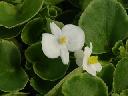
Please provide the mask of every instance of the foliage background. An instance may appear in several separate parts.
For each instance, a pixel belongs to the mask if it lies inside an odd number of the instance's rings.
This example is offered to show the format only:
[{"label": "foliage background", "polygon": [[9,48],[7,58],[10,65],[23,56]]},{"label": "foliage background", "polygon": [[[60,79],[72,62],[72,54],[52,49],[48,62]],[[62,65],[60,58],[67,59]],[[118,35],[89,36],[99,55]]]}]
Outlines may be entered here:
[{"label": "foliage background", "polygon": [[[128,82],[127,84],[128,78],[128,43],[127,39],[128,35],[128,18],[127,14],[128,10],[128,0],[65,0],[1,0],[0,3],[0,60],[0,92],[1,96],[128,96]],[[41,39],[42,33],[50,32],[49,23],[54,22],[62,28],[66,24],[72,24],[79,25],[85,32],[86,38],[86,42],[85,47],[91,40],[94,44],[93,55],[98,55],[103,68],[101,72],[97,74],[99,76],[95,77],[91,76],[80,68],[77,67],[73,53],[70,53],[70,64],[64,66],[60,58],[56,59],[48,59],[43,53],[41,47]]]}]

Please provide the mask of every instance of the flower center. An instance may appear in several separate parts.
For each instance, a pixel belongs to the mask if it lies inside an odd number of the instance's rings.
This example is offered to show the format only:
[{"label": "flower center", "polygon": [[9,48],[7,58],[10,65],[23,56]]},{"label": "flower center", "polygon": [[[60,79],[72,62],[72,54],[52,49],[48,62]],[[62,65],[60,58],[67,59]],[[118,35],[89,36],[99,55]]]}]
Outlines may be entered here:
[{"label": "flower center", "polygon": [[69,41],[68,40],[66,36],[60,36],[59,40],[57,41],[61,44],[65,44]]},{"label": "flower center", "polygon": [[88,59],[88,64],[94,64],[98,63],[98,56],[90,56]]}]

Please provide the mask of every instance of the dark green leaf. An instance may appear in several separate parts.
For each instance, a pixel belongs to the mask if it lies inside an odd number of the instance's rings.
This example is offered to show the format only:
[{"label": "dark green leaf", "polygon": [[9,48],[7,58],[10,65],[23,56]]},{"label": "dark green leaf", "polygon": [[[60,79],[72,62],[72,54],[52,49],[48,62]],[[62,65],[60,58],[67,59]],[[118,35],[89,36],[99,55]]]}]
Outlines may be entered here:
[{"label": "dark green leaf", "polygon": [[0,1],[0,25],[3,26],[8,27],[12,27],[16,26],[20,24],[22,24],[29,20],[36,15],[41,8],[44,0],[32,0],[34,1],[28,0],[24,0],[24,1],[23,5],[19,8],[17,10],[17,7],[13,5],[3,1]]},{"label": "dark green leaf", "polygon": [[45,21],[44,20],[40,18],[37,18],[27,23],[23,29],[21,35],[21,37],[24,43],[29,44],[36,43],[34,42],[41,41],[43,30],[44,32],[43,28],[45,27],[45,23],[44,25]]},{"label": "dark green leaf", "polygon": [[7,91],[7,92],[16,91],[20,90],[24,88],[28,80],[28,78],[25,72],[20,66],[20,59],[21,59],[19,50],[18,49],[14,44],[15,43],[4,40],[0,40],[0,90]]},{"label": "dark green leaf", "polygon": [[43,95],[47,93],[56,83],[54,82],[43,80],[40,78],[36,76],[32,78],[31,77],[30,84],[37,92],[38,92]]},{"label": "dark green leaf", "polygon": [[108,62],[99,62],[101,63],[103,67],[101,71],[98,75],[101,77],[108,87],[108,91],[111,92],[112,88],[113,78],[113,74],[115,69],[113,65],[114,64],[112,64]]},{"label": "dark green leaf", "polygon": [[55,80],[61,78],[66,73],[68,66],[69,65],[65,65],[63,64],[61,59],[60,58],[54,59],[47,58],[43,53],[42,48],[42,46],[40,42],[38,43],[32,44],[26,51],[26,57],[28,61],[34,64],[33,66],[34,70],[34,71],[40,78],[48,80]]}]

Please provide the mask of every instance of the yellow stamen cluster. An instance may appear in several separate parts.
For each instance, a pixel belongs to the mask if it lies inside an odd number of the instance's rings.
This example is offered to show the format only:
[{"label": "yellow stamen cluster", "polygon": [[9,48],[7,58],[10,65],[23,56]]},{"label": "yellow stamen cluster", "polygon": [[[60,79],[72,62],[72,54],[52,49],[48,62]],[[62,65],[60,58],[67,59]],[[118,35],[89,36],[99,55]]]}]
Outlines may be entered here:
[{"label": "yellow stamen cluster", "polygon": [[88,59],[88,64],[94,64],[98,63],[98,56],[90,56]]},{"label": "yellow stamen cluster", "polygon": [[66,36],[61,36],[58,41],[59,41],[60,44],[66,44],[68,40]]}]

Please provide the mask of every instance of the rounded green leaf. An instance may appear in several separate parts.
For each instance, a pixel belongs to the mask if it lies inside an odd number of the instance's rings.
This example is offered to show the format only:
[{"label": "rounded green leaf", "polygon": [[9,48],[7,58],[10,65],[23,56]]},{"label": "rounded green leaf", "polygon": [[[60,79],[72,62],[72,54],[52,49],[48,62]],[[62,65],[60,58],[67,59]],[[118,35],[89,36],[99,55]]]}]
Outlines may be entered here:
[{"label": "rounded green leaf", "polygon": [[28,78],[24,70],[21,68],[20,63],[20,53],[17,47],[15,46],[13,42],[11,42],[4,40],[0,40],[0,90],[9,92],[12,91],[16,91],[20,90],[24,88],[28,80]]},{"label": "rounded green leaf", "polygon": [[48,80],[56,80],[62,77],[66,72],[68,68],[68,65],[65,65],[63,64],[61,59],[60,58],[54,59],[47,58],[43,53],[41,44],[40,42],[38,43],[32,44],[26,51],[26,58],[29,62],[33,63],[33,67],[34,71],[40,78]]},{"label": "rounded green leaf", "polygon": [[21,35],[21,37],[24,43],[29,44],[31,44],[41,40],[42,35],[43,31],[44,23],[46,23],[42,20],[44,19],[38,18],[35,19],[27,23],[23,29]]},{"label": "rounded green leaf", "polygon": [[80,18],[79,23],[80,27],[85,31],[86,41],[89,46],[90,42],[92,42],[93,46],[93,53],[104,53],[110,51],[112,47],[115,43],[116,41],[124,39],[127,37],[128,37],[128,29],[127,31],[128,25],[128,19],[127,14],[125,10],[121,4],[115,0],[93,0],[88,6],[83,13]]},{"label": "rounded green leaf", "polygon": [[94,77],[86,73],[83,73],[79,74],[65,81],[62,87],[62,92],[64,95],[65,96],[108,96],[107,89],[105,85],[102,80],[96,77]]},{"label": "rounded green leaf", "polygon": [[2,1],[0,1],[0,11],[1,9],[0,14],[0,24],[1,26],[10,27],[17,26],[17,25],[25,23],[27,21],[37,14],[38,12],[41,8],[44,0],[32,0],[34,1],[28,0],[24,0],[24,1],[23,5],[19,8],[18,8],[15,6],[9,3]]},{"label": "rounded green leaf", "polygon": [[119,61],[116,67],[115,74],[114,72],[113,84],[114,92],[118,93],[122,91],[123,90],[128,89],[128,82],[127,84],[128,80],[128,58],[123,58],[123,59]]},{"label": "rounded green leaf", "polygon": [[99,77],[103,79],[103,80],[106,84],[108,87],[108,88],[109,93],[112,89],[113,78],[113,74],[115,69],[113,65],[114,64],[112,64],[108,62],[100,62],[102,65],[103,66],[101,71],[98,75]]},{"label": "rounded green leaf", "polygon": [[43,80],[40,78],[36,76],[32,78],[31,77],[30,84],[37,92],[38,92],[43,95],[47,93],[52,87],[55,87],[53,86],[57,83],[51,81]]},{"label": "rounded green leaf", "polygon": [[57,85],[52,88],[54,89],[52,89],[46,94],[44,95],[47,96],[61,96],[62,95],[63,96],[61,92],[62,86],[65,81],[70,78],[71,78],[77,74],[82,73],[84,71],[79,67],[75,69],[63,78]]},{"label": "rounded green leaf", "polygon": [[14,92],[5,94],[1,95],[3,96],[28,96],[28,93],[18,92],[16,92],[12,93]]}]

